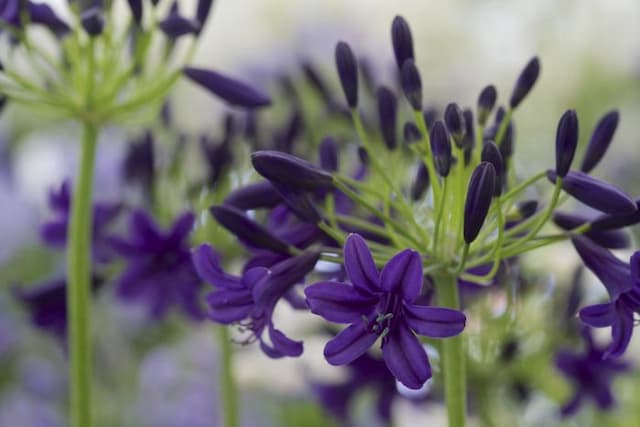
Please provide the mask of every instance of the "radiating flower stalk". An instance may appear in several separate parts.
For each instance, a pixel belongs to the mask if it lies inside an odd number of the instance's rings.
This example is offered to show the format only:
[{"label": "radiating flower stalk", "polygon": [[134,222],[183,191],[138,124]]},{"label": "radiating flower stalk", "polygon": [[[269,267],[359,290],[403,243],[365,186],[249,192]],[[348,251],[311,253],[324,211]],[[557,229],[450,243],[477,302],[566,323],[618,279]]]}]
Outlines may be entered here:
[{"label": "radiating flower stalk", "polygon": [[[102,129],[111,124],[146,124],[154,118],[171,89],[183,73],[197,82],[202,75],[211,76],[208,89],[215,93],[216,86],[224,88],[219,96],[229,103],[240,107],[253,108],[270,102],[265,95],[256,102],[242,97],[246,85],[219,73],[201,69],[187,68],[195,52],[198,37],[203,29],[212,6],[212,0],[200,0],[194,12],[182,12],[176,0],[165,15],[155,2],[128,1],[130,13],[124,23],[117,20],[110,3],[70,3],[70,22],[60,19],[52,8],[46,4],[9,0],[3,3],[0,27],[5,55],[0,72],[0,95],[12,104],[21,105],[42,115],[77,122],[82,129],[79,166],[74,185],[67,240],[68,262],[67,310],[70,399],[70,425],[74,427],[88,427],[92,426],[91,392],[93,375],[92,370],[91,306],[90,291],[91,276],[92,204],[94,167],[98,140]],[[54,48],[45,48],[33,27],[43,27],[49,30],[48,41]]]}]

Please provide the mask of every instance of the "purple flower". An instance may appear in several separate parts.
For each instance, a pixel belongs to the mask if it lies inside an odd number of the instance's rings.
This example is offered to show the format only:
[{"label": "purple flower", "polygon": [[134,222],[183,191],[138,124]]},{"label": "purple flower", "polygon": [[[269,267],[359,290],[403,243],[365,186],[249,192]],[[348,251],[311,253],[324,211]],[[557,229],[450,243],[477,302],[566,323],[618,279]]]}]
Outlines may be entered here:
[{"label": "purple flower", "polygon": [[0,0],[0,22],[7,25],[15,26],[19,25],[20,21],[20,0]]},{"label": "purple flower", "polygon": [[191,67],[187,67],[182,71],[188,78],[222,99],[230,105],[249,109],[262,107],[270,105],[271,101],[268,95],[259,90],[239,81],[215,71],[195,68]]},{"label": "purple flower", "polygon": [[181,16],[178,7],[177,2],[174,2],[167,17],[159,23],[159,27],[169,39],[175,39],[188,34],[196,34],[200,31],[201,25],[197,20],[188,18]]},{"label": "purple flower", "polygon": [[129,239],[111,238],[115,250],[127,260],[127,266],[117,282],[117,294],[123,300],[145,302],[148,306],[150,316],[155,319],[163,317],[172,306],[178,306],[189,317],[197,320],[203,318],[203,311],[199,303],[199,294],[201,287],[201,282],[192,263],[188,239],[194,222],[194,214],[186,213],[177,218],[169,230],[163,232],[146,212],[139,210],[131,214]]},{"label": "purple flower", "polygon": [[640,251],[633,254],[629,264],[622,262],[608,250],[599,246],[589,239],[581,236],[575,236],[572,240],[577,251],[587,267],[599,278],[609,293],[610,302],[588,306],[580,310],[579,315],[582,321],[588,325],[596,328],[611,327],[612,341],[603,357],[619,357],[624,353],[630,341],[634,325],[634,313],[640,313]]},{"label": "purple flower", "polygon": [[415,334],[438,338],[455,336],[463,331],[466,320],[465,315],[458,310],[414,304],[422,289],[423,279],[422,262],[419,253],[409,249],[402,251],[392,258],[380,272],[376,268],[372,255],[364,239],[355,233],[348,237],[344,248],[345,268],[351,283],[329,282],[319,282],[308,287],[305,292],[311,311],[333,322],[351,324],[325,345],[324,356],[331,365],[342,365],[350,363],[366,352],[381,337],[384,361],[392,374],[408,388],[419,389],[431,376],[431,369],[425,350]]},{"label": "purple flower", "polygon": [[559,351],[556,356],[555,361],[556,366],[572,383],[574,387],[574,394],[562,408],[560,413],[564,416],[569,416],[576,413],[585,398],[591,398],[598,407],[603,410],[609,409],[614,406],[615,402],[611,389],[611,384],[614,376],[629,370],[630,366],[628,362],[615,359],[609,359],[605,357],[605,349],[599,347],[595,344],[588,328],[582,328],[582,335],[586,344],[585,353],[574,353],[566,351]]},{"label": "purple flower", "polygon": [[[239,324],[242,332],[248,332],[249,336],[241,344],[249,344],[258,340],[263,351],[268,357],[277,358],[286,356],[295,357],[302,354],[303,348],[302,342],[292,340],[274,326],[272,318],[276,306],[281,298],[296,299],[291,294],[295,293],[294,286],[302,281],[306,275],[312,271],[319,257],[318,253],[310,252],[278,262],[270,268],[258,267],[249,268],[240,276],[234,276],[224,272],[220,265],[219,257],[210,245],[204,244],[193,251],[193,262],[202,280],[216,287],[216,291],[207,296],[207,302],[210,309],[208,316],[213,321],[224,324]],[[265,328],[268,333],[270,343],[264,340]]]},{"label": "purple flower", "polygon": [[49,28],[54,34],[62,36],[69,32],[70,28],[64,21],[60,19],[49,5],[44,3],[27,2],[27,7],[31,22],[34,23],[43,25]]},{"label": "purple flower", "polygon": [[393,19],[391,29],[392,43],[397,66],[400,70],[407,59],[414,60],[414,54],[412,34],[408,23],[404,17],[398,15]]},{"label": "purple flower", "polygon": [[[54,189],[49,192],[49,198],[48,202],[50,207],[56,214],[55,218],[43,224],[40,229],[40,235],[42,239],[47,245],[57,248],[62,248],[66,246],[67,238],[67,231],[71,213],[71,190],[69,181],[65,180],[58,189]],[[116,218],[120,212],[121,208],[120,204],[106,203],[95,203],[93,209],[92,251],[95,261],[103,263],[109,261],[112,256],[112,249],[110,240],[107,231],[108,227]]]}]

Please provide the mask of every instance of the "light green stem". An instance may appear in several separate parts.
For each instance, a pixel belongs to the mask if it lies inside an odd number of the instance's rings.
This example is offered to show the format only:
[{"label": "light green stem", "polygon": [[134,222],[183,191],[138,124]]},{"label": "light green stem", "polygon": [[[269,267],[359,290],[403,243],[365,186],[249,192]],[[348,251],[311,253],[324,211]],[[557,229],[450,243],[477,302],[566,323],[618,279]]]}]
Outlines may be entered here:
[{"label": "light green stem", "polygon": [[70,391],[70,418],[72,427],[91,427],[91,400],[92,358],[90,317],[91,305],[91,248],[93,215],[92,208],[92,198],[93,176],[97,138],[97,128],[93,124],[85,123],[83,129],[80,166],[75,185],[69,229],[67,303]]},{"label": "light green stem", "polygon": [[[441,346],[442,373],[444,381],[445,401],[447,408],[449,427],[464,427],[466,415],[466,390],[465,355],[463,338],[462,334],[455,337],[444,339]],[[435,276],[435,284],[439,305],[455,309],[460,309],[459,295],[456,276],[450,275]]]},{"label": "light green stem", "polygon": [[238,392],[233,373],[233,349],[227,325],[222,325],[218,328],[219,334],[219,341],[221,352],[222,366],[222,370],[220,374],[220,383],[222,391],[222,411],[225,427],[239,427],[239,407]]}]

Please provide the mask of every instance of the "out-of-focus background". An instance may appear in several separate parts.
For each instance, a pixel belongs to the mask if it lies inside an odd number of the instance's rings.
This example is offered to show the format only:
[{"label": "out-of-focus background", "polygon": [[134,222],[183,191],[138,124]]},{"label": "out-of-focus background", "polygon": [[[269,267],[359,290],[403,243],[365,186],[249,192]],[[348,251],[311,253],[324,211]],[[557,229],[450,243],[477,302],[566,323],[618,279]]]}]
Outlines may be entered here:
[{"label": "out-of-focus background", "polygon": [[[553,164],[553,145],[558,117],[568,108],[576,108],[580,119],[580,148],[584,148],[599,116],[616,107],[622,117],[614,141],[616,155],[607,157],[597,174],[630,190],[634,197],[640,194],[640,23],[640,3],[636,0],[441,1],[403,0],[215,0],[212,15],[203,34],[194,64],[224,71],[271,90],[277,77],[298,69],[302,61],[312,60],[339,88],[334,68],[333,51],[336,41],[347,40],[359,57],[367,59],[383,83],[393,81],[393,55],[390,39],[390,24],[395,14],[403,15],[411,25],[426,102],[442,108],[450,101],[472,107],[480,90],[490,82],[498,87],[499,103],[505,101],[521,68],[534,54],[540,57],[542,70],[538,84],[517,113],[517,166],[524,176]],[[97,310],[105,322],[100,330],[98,351],[104,351],[107,365],[126,367],[119,377],[107,380],[111,388],[99,395],[106,426],[219,426],[219,409],[211,404],[219,393],[213,380],[218,369],[213,324],[153,329],[148,341],[136,345],[149,349],[139,365],[125,341],[144,323],[140,311],[118,308]],[[9,288],[23,272],[28,276],[30,266],[10,264],[19,250],[37,243],[37,227],[47,216],[47,191],[74,172],[77,130],[66,123],[47,123],[45,127],[9,108],[0,119],[0,147],[12,145],[11,171],[0,163],[0,286]],[[54,339],[30,330],[24,314],[14,307],[9,292],[0,291],[0,426],[65,426],[60,397],[64,390],[64,353]],[[299,411],[311,411],[303,401],[298,410],[291,405],[308,397],[308,378],[336,378],[341,375],[322,360],[322,347],[327,337],[305,339],[305,355],[302,359],[274,361],[265,357],[256,346],[240,350],[236,365],[247,409],[243,414],[244,426],[278,426],[285,417],[294,424]],[[187,82],[180,83],[171,97],[176,126],[190,132],[212,128],[211,123],[218,123],[226,107]],[[101,183],[97,195],[103,199],[116,198],[122,184],[114,172],[123,158],[127,129],[113,129],[102,135],[97,174]],[[424,411],[404,401],[394,406],[395,425],[441,425],[443,410],[437,406]],[[557,280],[568,280],[576,258],[569,246],[559,246],[543,258],[531,258],[526,262],[558,273]],[[308,318],[279,313],[293,337],[311,328]],[[552,410],[545,400],[523,415],[523,425],[539,425],[538,412]],[[118,382],[135,386],[128,394],[128,406],[121,408],[122,397],[108,393],[119,388]],[[3,355],[19,346],[21,358],[3,366]],[[165,336],[174,338],[155,347]]]}]

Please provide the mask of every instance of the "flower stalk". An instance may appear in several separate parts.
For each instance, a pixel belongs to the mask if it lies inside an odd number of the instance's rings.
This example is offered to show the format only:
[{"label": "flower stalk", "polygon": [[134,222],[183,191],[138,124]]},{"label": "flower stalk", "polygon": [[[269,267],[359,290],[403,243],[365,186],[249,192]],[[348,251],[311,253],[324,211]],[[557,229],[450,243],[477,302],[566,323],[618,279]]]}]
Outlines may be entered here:
[{"label": "flower stalk", "polygon": [[239,427],[239,407],[238,392],[233,373],[233,348],[227,325],[221,325],[218,329],[218,339],[221,353],[222,369],[220,377],[220,385],[222,392],[222,411],[225,427]]}]

